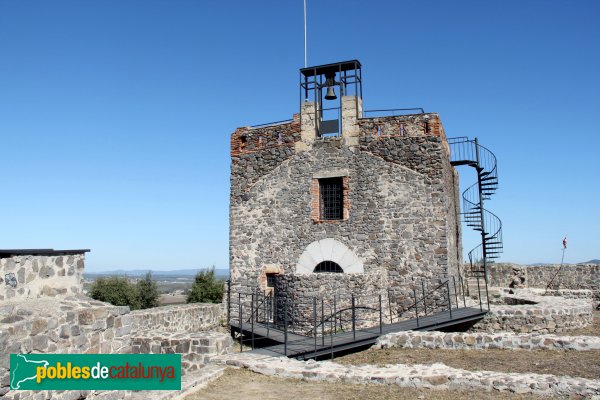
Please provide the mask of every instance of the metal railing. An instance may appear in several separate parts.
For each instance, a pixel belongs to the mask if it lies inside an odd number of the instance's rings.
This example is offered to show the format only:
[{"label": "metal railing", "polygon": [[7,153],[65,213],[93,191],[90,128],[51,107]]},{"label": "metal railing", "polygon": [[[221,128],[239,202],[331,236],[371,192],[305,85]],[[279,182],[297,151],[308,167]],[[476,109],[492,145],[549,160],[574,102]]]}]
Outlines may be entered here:
[{"label": "metal railing", "polygon": [[291,119],[286,119],[288,120],[283,120],[265,123],[263,124],[259,124],[250,126],[250,128],[254,129],[257,128],[262,128],[272,126],[281,125],[291,123],[295,120]]},{"label": "metal railing", "polygon": [[[418,107],[416,108],[408,108],[386,109],[363,110],[363,114],[362,118],[384,117],[393,116],[397,116],[415,114],[424,114],[425,112],[423,108]],[[376,115],[378,116],[373,115],[369,116],[369,114],[373,114],[376,113],[380,113],[384,115]],[[418,113],[410,112],[408,111],[418,111]]]},{"label": "metal railing", "polygon": [[[417,328],[421,328],[423,317],[448,313],[448,320],[453,321],[453,313],[462,308],[467,308],[466,294],[462,278],[452,277],[434,285],[427,283],[423,280],[370,295],[349,293],[337,294],[329,296],[316,296],[299,299],[285,294],[274,295],[256,290],[249,292],[237,292],[232,299],[230,281],[227,293],[228,304],[227,313],[230,326],[237,331],[241,353],[246,345],[253,349],[278,343],[283,346],[282,354],[286,356],[295,356],[298,352],[298,346],[304,346],[304,357],[315,358],[324,354],[333,357],[335,352],[334,343],[336,336],[341,334],[350,335],[353,341],[357,341],[358,332],[363,337],[365,332],[377,336],[382,335],[386,326],[404,321],[415,320]],[[477,277],[479,306],[481,313],[484,309],[482,289],[484,285],[488,311],[489,301],[486,281],[481,282]],[[307,337],[313,343],[312,348],[307,350]],[[406,305],[406,299],[410,299],[410,304]]]},{"label": "metal railing", "polygon": [[481,236],[481,243],[468,252],[469,264],[469,276],[474,277],[483,276],[487,280],[487,264],[498,257],[503,250],[502,229],[502,223],[498,216],[484,208],[484,200],[489,200],[496,191],[498,186],[497,165],[496,156],[487,148],[479,144],[477,138],[471,140],[467,137],[458,137],[448,139],[450,150],[450,161],[454,166],[467,165],[475,168],[477,172],[477,181],[462,193],[463,205],[462,213],[463,221],[474,230],[479,231]]}]

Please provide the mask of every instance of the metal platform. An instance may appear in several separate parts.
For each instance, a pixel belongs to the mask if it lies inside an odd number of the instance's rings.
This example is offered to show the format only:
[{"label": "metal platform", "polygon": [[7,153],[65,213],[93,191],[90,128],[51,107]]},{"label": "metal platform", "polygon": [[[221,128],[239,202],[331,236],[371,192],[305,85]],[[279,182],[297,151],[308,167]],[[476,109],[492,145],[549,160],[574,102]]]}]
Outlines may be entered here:
[{"label": "metal platform", "polygon": [[[311,337],[303,336],[283,331],[272,326],[268,326],[262,323],[242,323],[241,330],[247,344],[252,336],[256,342],[267,339],[278,344],[258,348],[254,348],[251,352],[273,356],[286,356],[301,359],[321,358],[327,356],[334,358],[336,353],[340,353],[374,344],[379,336],[384,334],[409,330],[426,331],[442,329],[482,319],[488,311],[478,308],[466,307],[452,310],[452,312],[446,311],[393,323],[380,325],[370,328]],[[240,327],[238,321],[231,321],[232,330],[239,331]]]}]

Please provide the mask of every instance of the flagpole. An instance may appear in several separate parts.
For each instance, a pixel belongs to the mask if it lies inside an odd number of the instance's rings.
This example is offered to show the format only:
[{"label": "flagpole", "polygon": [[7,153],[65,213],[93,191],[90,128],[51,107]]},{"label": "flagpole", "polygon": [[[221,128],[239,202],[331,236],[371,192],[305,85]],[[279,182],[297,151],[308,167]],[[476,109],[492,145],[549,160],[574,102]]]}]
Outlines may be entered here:
[{"label": "flagpole", "polygon": [[554,280],[558,275],[563,267],[564,261],[565,252],[567,247],[567,235],[565,235],[565,236],[562,243],[563,245],[561,263],[559,267],[559,268],[550,281],[546,287],[544,294],[546,294],[550,288],[550,287],[554,281]]},{"label": "flagpole", "polygon": [[307,17],[306,0],[304,0],[304,66],[306,69],[307,65]]}]

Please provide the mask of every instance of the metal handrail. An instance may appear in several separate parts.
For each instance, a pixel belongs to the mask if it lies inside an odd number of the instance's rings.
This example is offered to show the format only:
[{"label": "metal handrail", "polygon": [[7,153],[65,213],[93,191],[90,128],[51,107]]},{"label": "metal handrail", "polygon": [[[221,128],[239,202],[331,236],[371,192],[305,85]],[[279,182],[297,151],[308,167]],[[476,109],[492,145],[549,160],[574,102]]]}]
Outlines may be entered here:
[{"label": "metal handrail", "polygon": [[[363,110],[363,117],[361,118],[369,118],[365,115],[368,113],[379,112],[384,112],[405,111],[415,111],[419,110],[421,112],[418,114],[423,114],[425,113],[424,109],[420,107],[415,107],[417,108],[407,108],[387,109],[366,110]],[[397,116],[394,114],[390,116]]]},{"label": "metal handrail", "polygon": [[422,301],[417,302],[416,299],[414,304],[406,309],[404,312],[408,311],[412,308],[417,306],[419,303],[424,302],[426,298],[430,297],[433,293],[443,286],[446,285],[449,281],[449,279],[447,279],[447,280],[438,285],[437,287],[429,291],[426,295],[422,297]]},{"label": "metal handrail", "polygon": [[252,125],[248,127],[253,129],[257,128],[261,128],[271,126],[278,125],[282,125],[286,123],[290,123],[294,121],[293,119],[288,119],[286,120],[276,121],[262,124]]}]

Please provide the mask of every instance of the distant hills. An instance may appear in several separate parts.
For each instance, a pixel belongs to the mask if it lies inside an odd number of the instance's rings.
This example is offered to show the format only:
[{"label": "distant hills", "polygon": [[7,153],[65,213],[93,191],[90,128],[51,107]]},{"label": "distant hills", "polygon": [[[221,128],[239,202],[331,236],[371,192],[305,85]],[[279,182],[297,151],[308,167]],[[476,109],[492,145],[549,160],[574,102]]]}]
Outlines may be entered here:
[{"label": "distant hills", "polygon": [[[577,263],[571,263],[572,264],[593,264],[600,265],[600,260],[598,259],[591,259],[593,260]],[[535,266],[554,265],[559,264],[556,262],[552,263],[535,263],[529,264],[527,265]],[[565,263],[565,264],[569,264],[569,263]]]},{"label": "distant hills", "polygon": [[[155,278],[164,277],[193,277],[202,270],[206,270],[206,268],[200,268],[198,269],[183,269],[164,271],[166,270],[150,270],[146,269],[126,270],[122,269],[107,271],[85,273],[84,275],[91,276],[110,276],[114,275],[136,277],[144,276],[149,270]],[[215,275],[219,278],[229,278],[229,269],[215,269]]]}]

